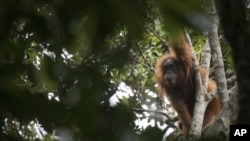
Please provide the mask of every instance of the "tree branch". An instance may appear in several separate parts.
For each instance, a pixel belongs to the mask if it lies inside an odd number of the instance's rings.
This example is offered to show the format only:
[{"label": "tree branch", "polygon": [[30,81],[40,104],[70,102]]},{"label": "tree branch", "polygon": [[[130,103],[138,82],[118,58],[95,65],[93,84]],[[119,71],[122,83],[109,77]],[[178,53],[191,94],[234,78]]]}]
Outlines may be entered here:
[{"label": "tree branch", "polygon": [[212,54],[212,59],[214,63],[215,67],[215,77],[217,84],[218,93],[220,98],[222,108],[229,100],[228,91],[226,77],[225,75],[224,64],[221,49],[219,40],[218,35],[218,30],[217,32],[218,24],[217,26],[218,20],[216,13],[215,15],[216,8],[215,10],[214,0],[211,0],[209,6],[211,7],[208,9],[212,10],[210,14],[211,16],[211,21],[212,21],[208,29],[208,35],[209,43],[211,48]]},{"label": "tree branch", "polygon": [[249,110],[250,104],[249,100],[250,98],[249,92],[250,94],[250,74],[249,76],[250,68],[250,62],[249,64],[250,56],[249,54],[250,50],[250,41],[249,39],[250,35],[249,28],[250,30],[249,18],[247,10],[247,6],[245,5],[245,1],[233,0],[220,0],[216,1],[215,0],[218,11],[220,19],[221,24],[224,32],[225,37],[229,43],[231,47],[233,56],[235,70],[238,83],[238,87],[239,91],[238,95],[240,108],[239,110],[238,123],[241,124],[249,124],[250,114]]},{"label": "tree branch", "polygon": [[134,43],[136,46],[141,56],[146,63],[149,68],[153,73],[154,71],[154,67],[148,62],[146,58],[143,54],[142,50],[141,50],[139,45],[137,45],[139,44],[134,41]]},{"label": "tree branch", "polygon": [[150,32],[152,32],[163,44],[167,47],[169,47],[167,43],[156,33],[153,29],[149,28]]},{"label": "tree branch", "polygon": [[178,120],[178,118],[171,118],[169,115],[162,111],[156,110],[142,109],[138,108],[134,108],[131,110],[138,112],[148,112],[153,113],[160,114],[164,116],[168,119],[168,122],[174,122]]},{"label": "tree branch", "polygon": [[188,32],[184,30],[185,36],[190,46],[190,49],[192,53],[194,70],[195,72],[195,79],[196,91],[195,89],[196,96],[195,103],[192,120],[189,136],[188,135],[189,140],[194,140],[201,137],[202,125],[205,112],[206,107],[209,101],[205,100],[205,92],[206,92],[202,85],[201,77],[198,66],[198,61],[197,63],[196,59],[190,36],[189,36]]},{"label": "tree branch", "polygon": [[201,54],[200,65],[201,67],[207,70],[207,72],[204,79],[204,84],[203,84],[205,91],[207,88],[209,77],[209,70],[210,66],[211,54],[211,50],[209,44],[208,39],[206,39],[206,42],[203,49]]},{"label": "tree branch", "polygon": [[220,100],[221,106],[222,109],[217,118],[214,125],[210,126],[206,133],[208,135],[219,136],[228,137],[229,128],[228,127],[230,123],[230,118],[232,114],[232,111],[229,106],[228,102],[229,100],[228,89],[225,72],[224,68],[224,64],[220,45],[217,27],[218,29],[218,18],[216,12],[217,14],[215,7],[214,0],[210,1],[211,0],[207,0],[206,2],[208,6],[208,14],[211,22],[210,23],[208,29],[208,39],[212,54],[212,60],[214,64],[215,73],[215,78],[217,85],[217,89]]}]

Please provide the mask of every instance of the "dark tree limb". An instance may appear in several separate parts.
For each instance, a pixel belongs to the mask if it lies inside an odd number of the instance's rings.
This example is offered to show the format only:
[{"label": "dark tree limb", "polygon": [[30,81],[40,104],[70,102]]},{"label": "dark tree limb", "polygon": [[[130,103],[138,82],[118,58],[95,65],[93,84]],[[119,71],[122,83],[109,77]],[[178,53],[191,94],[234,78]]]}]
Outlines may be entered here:
[{"label": "dark tree limb", "polygon": [[235,71],[236,69],[236,74],[238,83],[239,93],[238,98],[239,96],[239,102],[238,102],[240,106],[238,119],[238,123],[245,124],[249,124],[250,122],[250,103],[249,101],[250,97],[249,92],[250,94],[250,61],[249,63],[250,57],[249,53],[250,51],[250,30],[249,32],[250,26],[246,10],[246,6],[244,5],[244,1],[234,0],[216,0],[216,4],[218,11],[222,28],[223,28],[225,37],[228,41],[232,49]]}]

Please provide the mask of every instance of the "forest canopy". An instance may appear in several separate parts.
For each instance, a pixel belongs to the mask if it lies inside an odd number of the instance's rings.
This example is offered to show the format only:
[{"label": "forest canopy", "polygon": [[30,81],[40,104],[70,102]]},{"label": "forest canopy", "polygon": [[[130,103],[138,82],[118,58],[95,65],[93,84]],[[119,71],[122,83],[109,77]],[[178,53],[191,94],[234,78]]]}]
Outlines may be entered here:
[{"label": "forest canopy", "polygon": [[[210,12],[207,8],[206,1],[191,0],[179,2],[173,0],[167,1],[160,0],[156,1],[128,0],[72,0],[68,1],[64,0],[33,1],[29,0],[0,1],[0,110],[0,140],[65,140],[70,141],[77,140],[92,141],[103,140],[112,141],[137,140],[141,141],[154,140],[161,140],[168,129],[165,112],[175,118],[176,114],[170,107],[169,103],[163,103],[157,95],[155,82],[153,78],[155,61],[169,51],[168,36],[176,36],[179,32],[181,27],[184,27],[191,38],[195,51],[195,56],[199,59],[207,40],[208,27],[211,23],[209,16]],[[222,12],[235,9],[223,9],[223,0],[216,3],[222,24],[218,31],[220,44],[227,78],[233,79],[228,83],[228,88],[234,88],[236,84],[235,71],[239,81],[239,89],[243,95],[248,92],[247,85],[243,79],[250,79],[248,75],[249,63],[243,64],[244,71],[241,69],[242,63],[250,56],[243,52],[250,49],[247,44],[235,49],[236,43],[230,42],[233,38],[229,32],[224,32],[227,28],[225,21],[234,25],[239,21],[235,17],[231,22],[229,16]],[[245,9],[246,11],[240,11],[243,18],[248,19],[246,3],[238,3],[235,7]],[[216,74],[212,66],[209,74],[214,78]],[[247,124],[249,115],[240,121]],[[250,35],[246,33],[240,37],[245,40]],[[245,21],[240,30],[244,29],[249,21]],[[238,33],[238,27],[234,27],[234,33]],[[234,42],[241,42],[240,38]],[[230,46],[234,52],[232,56]],[[170,129],[176,129],[174,125]]]}]

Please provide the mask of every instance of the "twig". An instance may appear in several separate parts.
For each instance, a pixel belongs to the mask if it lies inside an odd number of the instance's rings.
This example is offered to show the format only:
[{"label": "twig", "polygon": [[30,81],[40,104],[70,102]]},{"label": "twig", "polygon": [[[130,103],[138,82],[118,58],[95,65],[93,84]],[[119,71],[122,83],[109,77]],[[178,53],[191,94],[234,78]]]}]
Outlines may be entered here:
[{"label": "twig", "polygon": [[152,32],[163,44],[167,47],[169,47],[167,43],[156,33],[153,29],[149,28],[150,32]]},{"label": "twig", "polygon": [[137,112],[148,112],[153,113],[160,114],[164,116],[169,120],[166,121],[170,122],[173,122],[178,120],[178,118],[172,118],[167,114],[164,112],[157,110],[152,110],[144,109],[136,108],[131,109]]},{"label": "twig", "polygon": [[144,56],[142,51],[141,50],[139,45],[137,45],[139,44],[134,41],[133,43],[135,44],[139,52],[143,59],[146,63],[148,67],[149,67],[152,72],[154,72],[154,68],[152,66],[147,60],[145,56]]},{"label": "twig", "polygon": [[228,90],[228,92],[230,96],[234,93],[235,93],[235,92],[238,88],[237,84],[235,84],[232,88]]}]

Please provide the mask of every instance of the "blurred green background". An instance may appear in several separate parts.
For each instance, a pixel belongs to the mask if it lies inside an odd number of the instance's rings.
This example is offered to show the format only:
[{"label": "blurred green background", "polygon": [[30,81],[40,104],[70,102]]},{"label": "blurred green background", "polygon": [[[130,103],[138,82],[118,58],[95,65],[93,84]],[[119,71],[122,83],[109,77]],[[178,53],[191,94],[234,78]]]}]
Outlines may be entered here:
[{"label": "blurred green background", "polygon": [[[202,13],[202,3],[193,0],[189,1],[176,2],[172,0],[167,1],[133,0],[94,0],[90,1],[84,0],[8,0],[0,2],[0,126],[0,141],[21,140],[54,141],[58,140],[73,141],[144,141],[161,140],[164,133],[159,127],[163,125],[163,118],[161,114],[137,112],[132,109],[137,108],[161,109],[161,105],[155,94],[155,84],[153,80],[154,66],[156,60],[168,50],[166,39],[168,34],[173,34],[182,24],[193,27],[192,22],[187,20],[188,13]],[[196,50],[200,51],[206,40],[201,33],[190,30],[189,32],[193,39]],[[144,129],[134,122],[144,119],[149,123],[153,121],[154,125]],[[126,94],[117,98],[117,92]],[[111,100],[112,95],[117,104]],[[133,93],[128,96],[128,90]],[[130,88],[124,90],[125,86]]]}]

